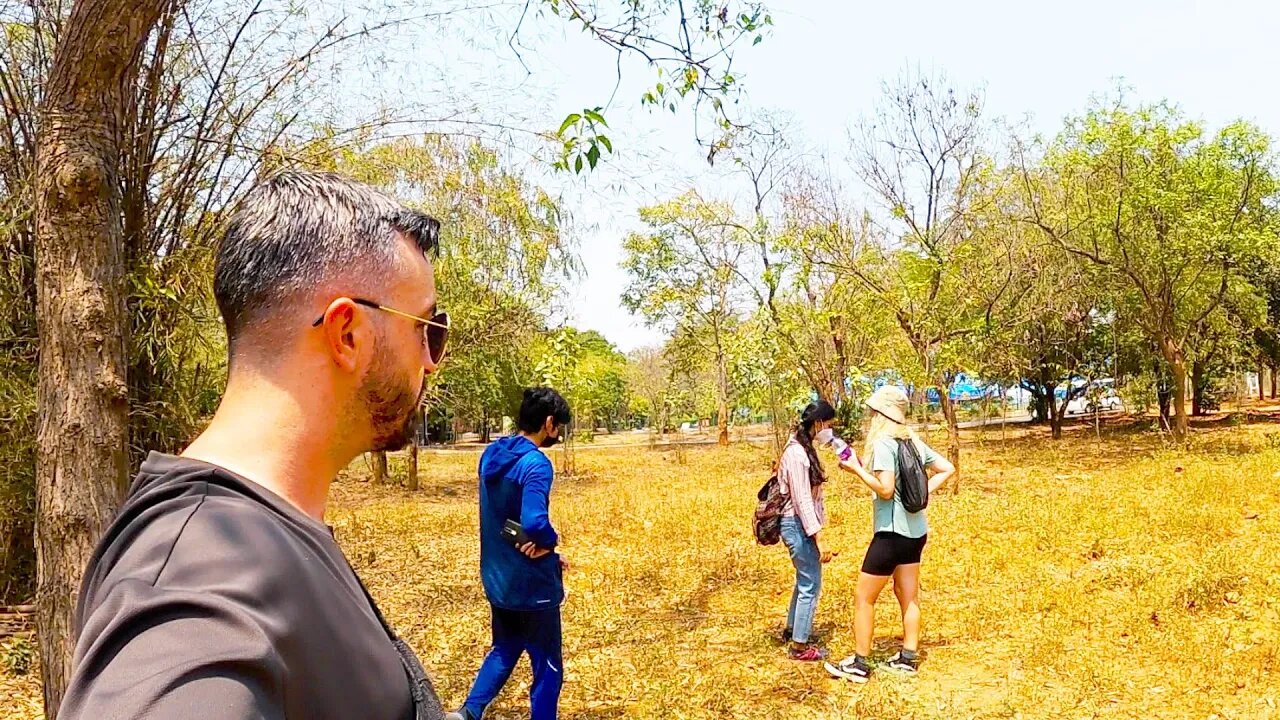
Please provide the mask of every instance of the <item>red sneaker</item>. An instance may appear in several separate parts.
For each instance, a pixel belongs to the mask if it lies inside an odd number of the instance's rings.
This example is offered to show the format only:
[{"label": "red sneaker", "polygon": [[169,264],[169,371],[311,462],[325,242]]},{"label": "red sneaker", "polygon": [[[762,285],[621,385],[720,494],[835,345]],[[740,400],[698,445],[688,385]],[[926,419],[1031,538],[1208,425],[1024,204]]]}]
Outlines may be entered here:
[{"label": "red sneaker", "polygon": [[799,649],[793,647],[788,650],[788,655],[791,660],[802,662],[819,662],[824,660],[827,655],[826,651],[816,646],[809,645]]}]

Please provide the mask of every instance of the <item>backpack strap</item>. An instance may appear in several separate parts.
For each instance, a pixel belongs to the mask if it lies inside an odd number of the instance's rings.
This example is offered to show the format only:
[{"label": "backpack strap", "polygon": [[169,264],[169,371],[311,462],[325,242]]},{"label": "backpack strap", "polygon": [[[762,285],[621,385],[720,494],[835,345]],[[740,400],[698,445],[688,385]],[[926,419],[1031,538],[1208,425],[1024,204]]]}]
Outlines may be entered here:
[{"label": "backpack strap", "polygon": [[893,456],[895,480],[894,494],[890,501],[890,508],[892,528],[892,532],[897,534],[896,522],[897,508],[902,507],[905,516],[905,507],[902,503],[900,498],[901,472],[901,464],[899,461],[902,450],[902,443],[905,441],[900,438],[894,438],[895,442],[895,452]]}]

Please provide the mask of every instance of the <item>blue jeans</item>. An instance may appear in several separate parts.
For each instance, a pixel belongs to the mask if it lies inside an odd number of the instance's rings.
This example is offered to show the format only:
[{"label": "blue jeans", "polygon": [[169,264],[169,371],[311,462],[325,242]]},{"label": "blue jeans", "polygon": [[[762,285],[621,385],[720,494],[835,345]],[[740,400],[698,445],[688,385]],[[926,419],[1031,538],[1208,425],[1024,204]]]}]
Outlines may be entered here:
[{"label": "blue jeans", "polygon": [[822,564],[816,541],[805,533],[799,517],[782,517],[781,524],[781,537],[788,549],[796,572],[796,578],[787,618],[786,627],[791,630],[793,641],[797,643],[809,643],[821,587]]},{"label": "blue jeans", "polygon": [[523,653],[528,652],[532,668],[531,705],[531,720],[555,720],[563,677],[561,616],[559,607],[536,611],[511,611],[491,606],[493,645],[483,663],[464,706],[471,718],[481,718],[485,710],[502,689]]}]

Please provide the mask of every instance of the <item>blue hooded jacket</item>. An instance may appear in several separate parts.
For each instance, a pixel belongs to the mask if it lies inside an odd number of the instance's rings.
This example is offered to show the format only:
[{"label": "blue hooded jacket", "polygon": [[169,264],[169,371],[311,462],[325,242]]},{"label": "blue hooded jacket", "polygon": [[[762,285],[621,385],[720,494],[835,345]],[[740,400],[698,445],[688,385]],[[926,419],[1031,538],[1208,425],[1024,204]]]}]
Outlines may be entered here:
[{"label": "blue hooded jacket", "polygon": [[529,559],[502,537],[501,531],[507,519],[518,519],[524,531],[535,544],[542,548],[555,549],[559,538],[550,521],[548,506],[554,471],[551,461],[528,439],[517,434],[494,441],[483,453],[479,467],[479,494],[481,550],[481,575],[487,598],[495,606],[506,610],[527,611],[559,607],[564,597],[562,574],[558,554],[554,551],[537,559]]}]

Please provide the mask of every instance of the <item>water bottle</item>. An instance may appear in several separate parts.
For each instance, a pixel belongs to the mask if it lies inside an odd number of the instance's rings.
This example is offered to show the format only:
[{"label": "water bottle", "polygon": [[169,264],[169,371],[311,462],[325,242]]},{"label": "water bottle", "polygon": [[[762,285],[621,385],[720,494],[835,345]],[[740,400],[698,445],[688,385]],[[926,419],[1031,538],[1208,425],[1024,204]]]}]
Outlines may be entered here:
[{"label": "water bottle", "polygon": [[841,462],[848,462],[853,456],[853,449],[839,437],[833,437],[831,444],[833,450],[836,454]]}]

